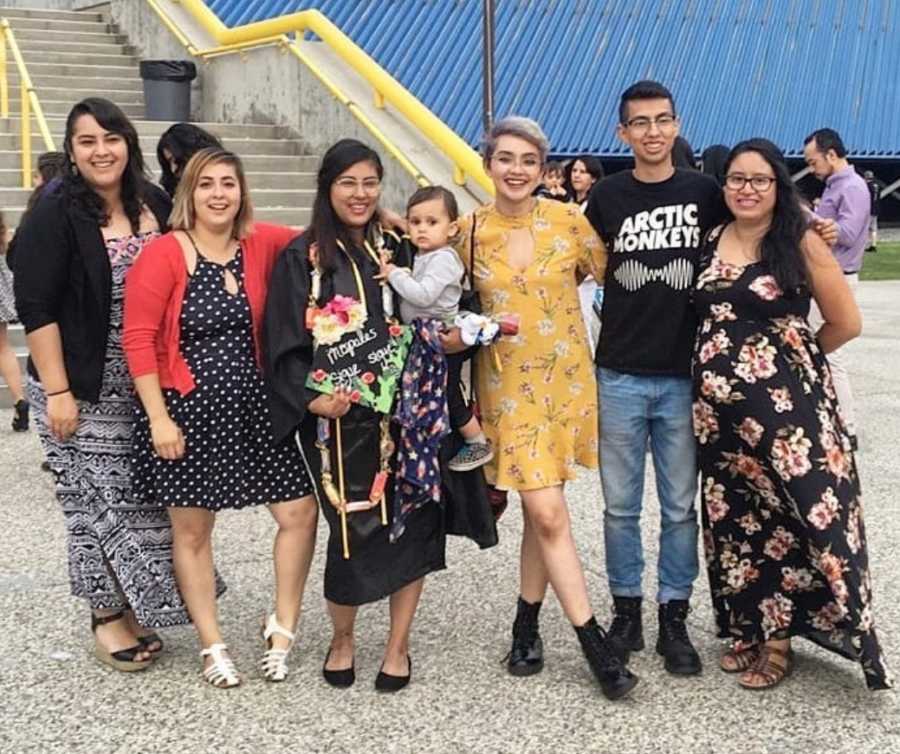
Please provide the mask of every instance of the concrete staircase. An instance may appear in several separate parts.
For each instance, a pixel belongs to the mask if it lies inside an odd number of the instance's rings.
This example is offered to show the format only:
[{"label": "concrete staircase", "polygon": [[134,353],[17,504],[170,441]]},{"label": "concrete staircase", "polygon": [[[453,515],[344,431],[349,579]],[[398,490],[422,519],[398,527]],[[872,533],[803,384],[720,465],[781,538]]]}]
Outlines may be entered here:
[{"label": "concrete staircase", "polygon": [[[144,120],[144,101],[138,61],[126,38],[98,12],[0,8],[0,17],[9,20],[58,149],[62,149],[65,119],[72,106],[87,96],[102,96],[115,102],[131,118],[139,134],[146,166],[155,178],[158,174],[156,146],[159,136],[171,123]],[[242,156],[258,219],[294,225],[308,225],[315,188],[315,174],[320,158],[304,153],[301,141],[284,127],[258,124],[197,123],[221,139],[225,147]],[[0,204],[7,227],[17,226],[30,192],[21,188],[20,81],[16,65],[8,51],[7,63],[10,85],[10,118],[0,121]],[[10,336],[23,364],[26,352],[23,335],[19,326],[10,326]],[[32,145],[34,160],[46,148],[32,117]],[[0,408],[11,405],[8,390],[0,377]]]}]

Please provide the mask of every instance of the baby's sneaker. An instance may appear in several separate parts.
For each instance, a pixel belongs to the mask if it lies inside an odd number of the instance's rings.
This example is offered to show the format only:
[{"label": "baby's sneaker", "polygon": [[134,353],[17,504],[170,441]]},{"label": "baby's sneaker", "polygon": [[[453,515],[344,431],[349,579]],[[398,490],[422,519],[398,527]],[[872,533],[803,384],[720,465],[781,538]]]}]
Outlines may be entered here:
[{"label": "baby's sneaker", "polygon": [[482,466],[491,460],[494,454],[489,442],[477,442],[475,443],[464,443],[462,447],[454,457],[448,462],[448,468],[453,471],[469,471]]}]

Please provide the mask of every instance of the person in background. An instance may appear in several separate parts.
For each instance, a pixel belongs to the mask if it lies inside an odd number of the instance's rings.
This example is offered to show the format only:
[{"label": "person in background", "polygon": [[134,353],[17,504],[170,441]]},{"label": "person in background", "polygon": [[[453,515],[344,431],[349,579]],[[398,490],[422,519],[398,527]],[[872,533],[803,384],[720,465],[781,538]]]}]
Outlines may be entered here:
[{"label": "person in background", "polygon": [[[839,134],[829,127],[812,132],[804,141],[804,155],[806,163],[817,178],[825,183],[825,189],[815,210],[816,217],[835,220],[838,228],[838,239],[833,248],[833,253],[844,273],[851,291],[855,295],[863,262],[864,250],[867,243],[871,205],[871,195],[865,181],[848,161],[846,148]],[[827,354],[837,392],[842,415],[854,449],[858,449],[858,442],[855,407],[846,355],[839,347]],[[810,313],[810,323],[816,330],[824,321],[817,302],[812,301]]]},{"label": "person in background", "polygon": [[278,527],[274,543],[275,609],[264,621],[265,650],[260,668],[268,681],[284,681],[315,540],[317,511],[303,455],[293,443],[275,446],[260,365],[259,338],[268,282],[277,254],[297,233],[292,228],[253,221],[252,203],[239,157],[229,152],[208,147],[196,153],[184,170],[170,220],[173,230],[147,247],[128,276],[125,303],[124,348],[142,406],[134,436],[134,498],[144,504],[165,506],[172,523],[174,564],[179,587],[201,642],[205,679],[216,688],[236,687],[241,679],[224,643],[216,612],[216,580],[213,566],[212,533],[218,511],[266,504]]},{"label": "person in background", "polygon": [[565,186],[566,177],[565,172],[565,168],[561,162],[555,161],[549,161],[546,166],[542,181],[534,195],[565,202],[570,202],[572,198]]},{"label": "person in background", "polygon": [[695,157],[693,148],[685,138],[679,135],[675,140],[672,151],[672,161],[675,168],[698,170],[698,166]]},{"label": "person in background", "polygon": [[195,153],[205,148],[224,149],[219,139],[203,129],[189,123],[175,123],[161,135],[157,145],[157,158],[161,170],[160,183],[170,197],[174,197],[179,180],[188,162]]},{"label": "person in background", "polygon": [[[574,202],[578,204],[583,212],[586,208],[589,195],[595,184],[604,177],[604,170],[599,159],[591,155],[582,155],[570,161],[566,167],[565,187]],[[602,303],[602,292],[593,276],[588,274],[580,284],[578,289],[580,306],[587,331],[590,350],[594,354],[599,336],[601,324],[598,312]]]},{"label": "person in background", "polygon": [[880,210],[881,192],[881,186],[871,170],[864,171],[864,178],[870,193],[870,215],[868,244],[865,251],[872,252],[877,252],[878,218]]},{"label": "person in background", "polygon": [[604,177],[604,170],[601,161],[593,155],[581,155],[571,160],[566,166],[564,171],[565,175],[564,186],[572,201],[580,205],[582,211],[585,209],[588,197],[594,185]]},{"label": "person in background", "polygon": [[701,155],[701,172],[715,179],[718,185],[724,186],[724,171],[725,161],[730,151],[727,146],[720,144],[716,144],[706,148]]},{"label": "person in background", "polygon": [[0,373],[10,393],[13,403],[12,431],[25,432],[29,427],[29,404],[25,399],[21,372],[16,355],[11,346],[8,337],[8,325],[18,321],[15,304],[12,272],[7,263],[7,240],[8,230],[0,213]]},{"label": "person in background", "polygon": [[[891,680],[876,634],[871,603],[872,596],[859,476],[824,355],[861,333],[861,316],[844,274],[822,239],[810,230],[781,151],[765,138],[738,143],[727,159],[725,185],[726,223],[712,231],[700,254],[692,304],[702,322],[693,352],[693,417],[702,481],[704,547],[719,637],[734,642],[719,662],[723,671],[738,674],[738,685],[754,690],[773,688],[791,673],[794,664],[791,640],[801,636],[860,664],[870,689],[890,688]],[[805,316],[814,297],[825,322],[814,330]]]},{"label": "person in background", "polygon": [[528,676],[542,671],[544,660],[538,617],[549,583],[554,591],[606,698],[617,699],[630,693],[638,681],[614,653],[592,612],[584,572],[574,541],[564,484],[575,478],[577,465],[597,468],[597,403],[584,324],[577,315],[577,283],[585,274],[603,276],[607,253],[578,206],[532,196],[543,170],[549,144],[540,126],[531,119],[511,115],[496,122],[485,141],[484,166],[495,187],[495,199],[461,220],[459,252],[467,269],[473,269],[473,284],[486,315],[519,314],[520,332],[481,349],[475,356],[475,385],[485,431],[497,453],[484,470],[489,484],[499,489],[519,492],[524,522],[520,562],[520,589],[507,668],[513,676]]},{"label": "person in background", "polygon": [[164,509],[136,506],[133,501],[131,444],[135,410],[134,393],[121,345],[122,307],[126,274],[144,247],[165,228],[171,208],[167,195],[147,180],[136,129],[118,107],[103,98],[88,98],[75,105],[67,117],[64,142],[68,165],[59,186],[41,197],[20,227],[14,281],[17,308],[27,336],[29,350],[28,391],[42,445],[56,476],[56,491],[68,533],[69,578],[73,595],[84,599],[90,608],[96,658],[119,671],[145,670],[163,644],[152,629],[190,622],[176,587],[171,561],[171,529]]}]

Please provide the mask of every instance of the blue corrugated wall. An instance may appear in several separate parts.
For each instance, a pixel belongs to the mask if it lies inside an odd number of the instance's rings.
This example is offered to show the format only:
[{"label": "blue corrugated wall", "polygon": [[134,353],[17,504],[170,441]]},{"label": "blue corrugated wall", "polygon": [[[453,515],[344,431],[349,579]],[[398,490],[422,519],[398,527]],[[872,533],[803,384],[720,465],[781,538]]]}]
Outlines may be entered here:
[{"label": "blue corrugated wall", "polygon": [[[555,153],[566,155],[588,152],[612,156],[626,153],[614,135],[618,98],[624,87],[641,78],[659,79],[674,92],[683,123],[683,133],[698,151],[713,142],[731,144],[750,135],[766,135],[791,155],[802,151],[802,137],[825,124],[841,131],[854,157],[900,157],[900,0],[496,0],[496,114],[518,113],[536,118],[547,130]],[[308,8],[319,9],[473,146],[481,137],[481,0],[208,0],[208,5],[229,27]]]}]

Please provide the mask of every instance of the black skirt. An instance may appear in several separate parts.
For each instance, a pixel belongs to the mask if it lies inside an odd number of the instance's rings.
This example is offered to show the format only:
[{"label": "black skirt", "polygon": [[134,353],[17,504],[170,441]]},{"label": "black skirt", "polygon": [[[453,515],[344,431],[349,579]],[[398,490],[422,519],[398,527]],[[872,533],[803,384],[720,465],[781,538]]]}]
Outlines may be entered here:
[{"label": "black skirt", "polygon": [[[309,413],[301,426],[301,441],[315,484],[322,511],[329,525],[329,534],[323,594],[328,601],[344,605],[359,605],[379,600],[428,574],[445,568],[445,536],[442,504],[427,504],[410,515],[404,534],[392,544],[388,537],[390,527],[382,524],[380,507],[347,514],[350,559],[343,558],[340,516],[328,500],[322,487],[320,450],[315,447],[317,417]],[[349,501],[367,499],[373,479],[379,468],[380,416],[369,409],[356,405],[341,419],[341,429],[345,479],[345,493]],[[337,487],[337,469],[335,451],[335,422],[331,421],[332,469]],[[388,522],[393,518],[393,490],[390,481],[387,490]]]}]

